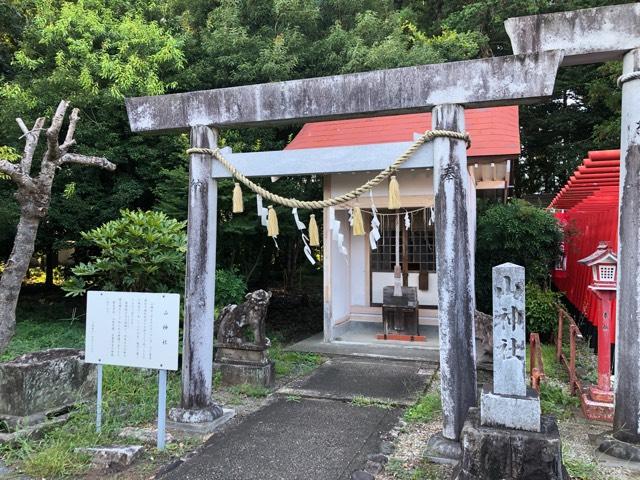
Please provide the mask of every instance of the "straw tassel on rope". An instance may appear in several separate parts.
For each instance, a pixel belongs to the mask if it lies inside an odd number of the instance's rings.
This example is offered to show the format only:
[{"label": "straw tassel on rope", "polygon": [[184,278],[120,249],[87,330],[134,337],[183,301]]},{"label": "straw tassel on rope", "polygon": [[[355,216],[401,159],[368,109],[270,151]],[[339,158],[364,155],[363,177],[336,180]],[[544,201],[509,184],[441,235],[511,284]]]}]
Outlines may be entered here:
[{"label": "straw tassel on rope", "polygon": [[399,185],[396,175],[391,175],[389,183],[389,190],[388,209],[397,209],[401,208],[400,196]]},{"label": "straw tassel on rope", "polygon": [[365,234],[363,222],[362,213],[360,207],[357,206],[353,208],[353,219],[352,232],[354,236],[361,236]]},{"label": "straw tassel on rope", "polygon": [[244,210],[242,192],[239,182],[235,182],[235,186],[233,191],[232,204],[232,209],[233,213],[242,213]]},{"label": "straw tassel on rope", "polygon": [[320,245],[319,236],[319,232],[317,223],[314,214],[310,214],[309,226],[308,230],[309,232],[309,242],[310,246],[316,247]]},{"label": "straw tassel on rope", "polygon": [[279,235],[279,231],[278,220],[276,212],[273,206],[268,206],[268,215],[267,232],[269,237],[276,237]]}]

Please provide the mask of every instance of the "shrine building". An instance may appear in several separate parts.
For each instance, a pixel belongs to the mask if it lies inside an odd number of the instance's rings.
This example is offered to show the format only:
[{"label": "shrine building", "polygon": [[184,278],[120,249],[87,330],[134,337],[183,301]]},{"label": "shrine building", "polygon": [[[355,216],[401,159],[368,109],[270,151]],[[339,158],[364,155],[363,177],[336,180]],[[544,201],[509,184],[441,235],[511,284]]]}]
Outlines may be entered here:
[{"label": "shrine building", "polygon": [[[434,173],[432,168],[404,168],[397,173],[401,197],[401,209],[388,210],[388,182],[384,182],[356,201],[363,214],[365,236],[353,236],[349,222],[349,206],[325,209],[323,221],[324,315],[324,342],[359,344],[401,345],[419,348],[437,349],[438,304],[434,225]],[[366,156],[374,164],[388,165],[421,134],[431,128],[431,113],[417,113],[391,116],[307,123],[282,153],[297,154],[311,161],[317,156],[348,162],[351,157]],[[502,200],[508,197],[512,169],[520,154],[518,107],[475,108],[465,112],[466,129],[471,138],[471,147],[467,150],[472,196]],[[417,288],[419,332],[411,329],[409,318],[405,327],[396,325],[386,340],[379,337],[383,330],[383,289],[394,284],[394,265],[401,265],[403,285]],[[377,170],[328,174],[324,176],[324,199],[334,197],[349,191],[366,182]],[[379,238],[375,243],[370,236],[374,205],[379,223]],[[475,232],[475,198],[469,198],[472,227],[470,231]],[[340,222],[339,232],[335,232],[333,217]],[[339,242],[336,233],[344,235]]]}]

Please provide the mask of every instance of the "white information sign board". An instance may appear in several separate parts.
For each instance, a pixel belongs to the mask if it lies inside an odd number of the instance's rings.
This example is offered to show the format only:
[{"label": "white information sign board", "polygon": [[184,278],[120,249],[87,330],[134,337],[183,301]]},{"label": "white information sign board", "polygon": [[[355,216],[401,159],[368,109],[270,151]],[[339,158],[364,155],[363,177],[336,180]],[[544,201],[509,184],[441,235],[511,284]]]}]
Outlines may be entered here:
[{"label": "white information sign board", "polygon": [[123,292],[89,291],[87,295],[87,309],[85,351],[85,360],[89,363],[114,365],[165,370],[178,370],[179,310],[180,298],[179,294]]}]

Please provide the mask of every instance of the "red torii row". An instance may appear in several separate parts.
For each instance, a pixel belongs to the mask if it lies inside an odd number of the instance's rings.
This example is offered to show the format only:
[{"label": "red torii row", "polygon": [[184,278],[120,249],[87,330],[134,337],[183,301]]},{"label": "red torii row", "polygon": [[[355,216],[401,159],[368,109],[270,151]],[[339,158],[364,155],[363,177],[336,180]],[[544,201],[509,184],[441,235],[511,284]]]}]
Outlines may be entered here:
[{"label": "red torii row", "polygon": [[[565,229],[564,260],[553,272],[553,280],[558,289],[564,292],[571,303],[588,318],[593,325],[597,327],[599,315],[598,303],[588,287],[591,282],[591,270],[577,262],[592,253],[601,241],[607,241],[612,249],[617,250],[617,236],[619,197],[619,150],[589,152],[582,165],[577,168],[574,174],[547,208],[555,210],[555,214]],[[612,334],[612,343],[615,338]]]},{"label": "red torii row", "polygon": [[583,164],[578,167],[567,183],[556,196],[548,207],[558,210],[567,210],[574,207],[586,199],[610,187],[617,190],[619,186],[620,156],[620,150],[607,150],[603,151],[588,152],[588,158],[584,159]]}]

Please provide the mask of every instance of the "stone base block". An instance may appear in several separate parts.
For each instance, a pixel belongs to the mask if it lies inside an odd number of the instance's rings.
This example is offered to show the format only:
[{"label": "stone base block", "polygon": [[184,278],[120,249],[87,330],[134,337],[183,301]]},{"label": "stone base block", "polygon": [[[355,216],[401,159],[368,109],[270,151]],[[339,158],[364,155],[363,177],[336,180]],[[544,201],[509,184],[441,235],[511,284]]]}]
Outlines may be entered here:
[{"label": "stone base block", "polygon": [[258,386],[271,387],[274,385],[275,377],[275,365],[273,361],[269,361],[266,363],[261,364],[247,363],[240,363],[216,362],[213,369],[221,372],[221,376],[222,384],[227,385],[249,384]]},{"label": "stone base block", "polygon": [[505,480],[568,480],[568,476],[564,473],[559,432],[554,417],[542,416],[540,432],[533,432],[511,429],[484,426],[480,425],[480,416],[477,408],[470,409],[461,434],[462,460],[451,477],[456,480],[500,479]]},{"label": "stone base block", "polygon": [[611,423],[613,423],[614,413],[615,409],[613,403],[609,403],[603,402],[590,398],[590,394],[584,392],[581,396],[581,405],[583,413],[588,419],[593,420]]},{"label": "stone base block", "polygon": [[51,349],[25,354],[9,362],[0,363],[0,420],[4,421],[11,429],[41,423],[54,412],[63,410],[83,401],[95,398],[97,371],[95,365],[84,363],[84,352],[76,349]]},{"label": "stone base block", "polygon": [[439,432],[431,437],[427,442],[427,446],[423,454],[423,458],[430,462],[440,464],[457,465],[461,458],[462,453],[460,443],[446,438]]},{"label": "stone base block", "polygon": [[598,440],[598,451],[615,458],[630,462],[640,462],[640,445],[623,441],[613,437],[612,432],[605,433]]},{"label": "stone base block", "polygon": [[73,450],[77,453],[89,454],[92,458],[92,468],[107,469],[114,471],[119,471],[131,465],[144,451],[144,447],[140,445],[133,445],[131,446],[118,446],[106,447],[84,448],[77,448]]},{"label": "stone base block", "polygon": [[484,386],[481,396],[481,424],[485,426],[502,427],[522,430],[534,432],[539,432],[541,428],[540,421],[541,410],[539,397],[533,389],[528,388],[526,397],[497,394],[493,393],[489,386]]},{"label": "stone base block", "polygon": [[614,395],[613,391],[609,390],[608,391],[602,390],[595,386],[590,386],[589,391],[589,398],[594,401],[613,404],[614,402]]},{"label": "stone base block", "polygon": [[210,434],[221,427],[235,416],[235,410],[223,408],[220,416],[211,421],[195,422],[179,422],[171,420],[166,422],[166,428],[175,436],[179,438],[190,437],[198,437]]}]

